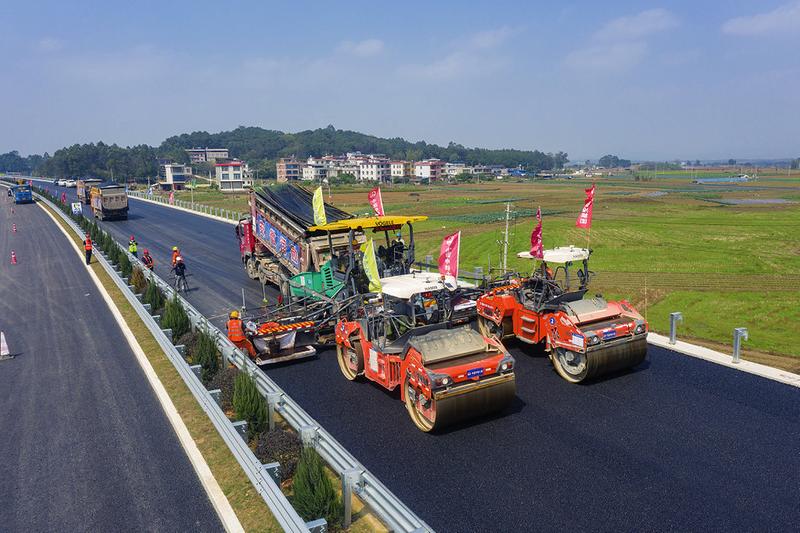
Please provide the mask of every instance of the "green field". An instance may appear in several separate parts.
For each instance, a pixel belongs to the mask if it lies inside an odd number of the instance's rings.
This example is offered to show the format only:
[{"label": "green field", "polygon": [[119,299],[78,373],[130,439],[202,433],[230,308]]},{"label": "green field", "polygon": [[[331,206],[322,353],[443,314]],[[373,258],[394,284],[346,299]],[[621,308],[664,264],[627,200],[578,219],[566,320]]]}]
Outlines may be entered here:
[{"label": "green field", "polygon": [[[625,297],[645,313],[654,330],[666,333],[670,311],[684,312],[681,334],[730,346],[733,327],[748,327],[751,338],[744,344],[753,358],[766,354],[798,357],[798,350],[790,338],[800,324],[800,203],[727,205],[718,202],[780,199],[800,202],[800,173],[760,171],[758,181],[709,185],[693,184],[690,172],[671,171],[649,181],[637,181],[633,174],[596,178],[597,192],[591,236],[574,226],[589,179],[524,182],[495,181],[479,184],[383,187],[386,214],[425,214],[431,219],[416,226],[418,259],[436,255],[443,235],[462,230],[461,268],[467,271],[479,266],[486,270],[500,266],[505,202],[511,200],[515,214],[510,223],[509,268],[523,272],[531,270],[530,262],[515,258],[516,251],[528,250],[535,209],[540,206],[544,214],[543,233],[545,248],[564,245],[589,246],[593,249],[591,267],[597,274],[591,290],[612,298]],[[333,204],[350,212],[367,214],[366,186],[333,189]],[[195,194],[195,201],[245,210],[245,196],[234,198],[210,191]],[[798,359],[785,363],[792,368]]]}]

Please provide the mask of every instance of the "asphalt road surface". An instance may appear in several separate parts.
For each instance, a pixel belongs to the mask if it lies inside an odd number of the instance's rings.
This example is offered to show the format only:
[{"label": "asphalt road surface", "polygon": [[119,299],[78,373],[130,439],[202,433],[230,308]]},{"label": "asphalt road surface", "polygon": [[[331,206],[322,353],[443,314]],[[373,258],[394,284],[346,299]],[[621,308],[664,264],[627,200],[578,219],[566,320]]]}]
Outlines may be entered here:
[{"label": "asphalt road surface", "polygon": [[[11,206],[0,187],[0,312],[0,330],[4,331],[15,359],[0,362],[0,531],[221,531],[222,525],[125,338],[77,254],[54,223],[36,204]],[[10,265],[10,250],[17,252],[18,264]]]},{"label": "asphalt road surface", "polygon": [[[267,373],[423,519],[438,531],[588,530],[795,530],[800,519],[800,391],[795,388],[651,346],[647,361],[634,370],[600,382],[578,386],[567,383],[557,376],[546,358],[526,346],[508,344],[517,361],[517,399],[508,412],[432,435],[419,432],[411,423],[397,391],[389,392],[369,382],[351,383],[340,374],[333,350],[324,352],[317,358],[265,369]],[[176,242],[185,249],[197,289],[187,297],[203,313],[214,314],[241,303],[241,286],[260,298],[260,288],[243,273],[232,225],[132,199],[130,221],[104,223],[104,227],[123,238],[133,231],[142,246],[154,248],[160,255]]]}]

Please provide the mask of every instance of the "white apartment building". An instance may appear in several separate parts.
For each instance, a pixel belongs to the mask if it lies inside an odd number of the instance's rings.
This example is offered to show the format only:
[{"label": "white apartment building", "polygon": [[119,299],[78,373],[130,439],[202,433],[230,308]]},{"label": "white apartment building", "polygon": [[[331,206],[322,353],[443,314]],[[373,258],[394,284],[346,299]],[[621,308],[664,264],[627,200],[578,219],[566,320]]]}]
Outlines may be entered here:
[{"label": "white apartment building", "polygon": [[456,176],[460,174],[467,174],[471,173],[471,168],[467,167],[464,163],[446,163],[444,167],[444,171],[447,176],[452,177]]},{"label": "white apartment building", "polygon": [[222,148],[194,148],[185,150],[185,152],[189,155],[191,163],[206,162],[214,162],[218,159],[229,159],[229,150]]},{"label": "white apartment building", "polygon": [[180,164],[165,164],[163,167],[163,174],[165,179],[163,183],[166,189],[178,190],[183,188],[186,181],[192,178],[192,167]]},{"label": "white apartment building", "polygon": [[[327,177],[327,168],[320,163],[314,163],[312,164],[308,163],[302,167],[302,175],[301,179],[305,181],[321,181]],[[309,158],[309,162],[310,160],[313,158]]]},{"label": "white apartment building", "polygon": [[223,163],[219,163],[215,165],[216,173],[216,181],[221,191],[240,191],[245,189],[245,186],[251,186],[252,183],[250,179],[247,164],[241,161],[236,160]]},{"label": "white apartment building", "polygon": [[363,181],[375,181],[379,183],[391,181],[391,174],[390,163],[387,161],[378,161],[374,160],[372,161],[364,162],[359,164],[359,179]]},{"label": "white apartment building", "polygon": [[431,182],[439,180],[442,178],[444,167],[444,163],[438,159],[429,159],[427,160],[419,161],[415,162],[415,170],[414,174],[416,179],[420,181]]},{"label": "white apartment building", "polygon": [[390,161],[390,176],[392,181],[405,181],[410,179],[414,174],[414,166],[412,162],[399,160],[399,161]]}]

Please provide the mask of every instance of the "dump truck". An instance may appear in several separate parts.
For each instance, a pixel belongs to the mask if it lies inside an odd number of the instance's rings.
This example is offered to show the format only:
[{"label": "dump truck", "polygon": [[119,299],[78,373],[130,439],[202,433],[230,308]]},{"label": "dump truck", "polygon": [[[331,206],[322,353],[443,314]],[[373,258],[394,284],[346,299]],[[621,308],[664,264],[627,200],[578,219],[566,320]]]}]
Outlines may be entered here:
[{"label": "dump truck", "polygon": [[440,322],[406,329],[403,325],[409,323],[410,317],[400,317],[379,298],[362,307],[358,317],[353,317],[340,321],[335,330],[339,368],[346,379],[353,381],[365,378],[389,390],[399,388],[400,396],[412,421],[419,430],[428,432],[505,409],[516,395],[515,361],[498,339],[484,335],[467,325],[454,326],[450,322]]},{"label": "dump truck", "polygon": [[92,187],[99,186],[103,181],[99,179],[79,179],[76,183],[76,192],[78,199],[83,205],[90,205]]},{"label": "dump truck", "polygon": [[[557,373],[568,382],[577,383],[640,365],[646,357],[648,324],[628,301],[607,301],[600,295],[584,299],[593,272],[589,271],[588,260],[592,250],[567,246],[544,251],[541,263],[530,277],[513,279],[505,285],[492,289],[477,300],[478,328],[485,335],[500,339],[512,336],[525,343],[539,345],[547,352]],[[517,257],[534,260],[529,252],[519,252]],[[583,265],[577,271],[574,280],[572,269],[574,264]]]},{"label": "dump truck", "polygon": [[33,203],[32,189],[29,184],[21,184],[19,185],[15,185],[10,188],[12,192],[15,204]]},{"label": "dump truck", "polygon": [[95,218],[102,220],[128,219],[128,199],[126,187],[118,185],[102,185],[100,186],[92,186],[90,194],[90,203],[93,214]]}]

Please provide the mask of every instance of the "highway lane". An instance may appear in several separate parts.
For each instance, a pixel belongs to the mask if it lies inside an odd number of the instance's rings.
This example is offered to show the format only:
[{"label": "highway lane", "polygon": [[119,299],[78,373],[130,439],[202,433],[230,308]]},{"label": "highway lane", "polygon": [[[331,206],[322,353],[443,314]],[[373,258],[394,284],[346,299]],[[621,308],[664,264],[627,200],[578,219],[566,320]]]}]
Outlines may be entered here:
[{"label": "highway lane", "polygon": [[[123,334],[76,253],[49,217],[37,205],[16,205],[13,216],[4,196],[0,205],[0,328],[6,335],[15,359],[0,362],[0,529],[4,531],[221,531],[222,525]],[[17,252],[18,265],[9,264],[10,249]],[[16,234],[11,231],[11,223],[18,225]]]},{"label": "highway lane", "polygon": [[[333,351],[324,352],[318,358],[266,370],[279,384],[429,524],[441,531],[468,531],[572,528],[598,530],[794,529],[800,516],[800,457],[795,446],[800,434],[800,403],[797,389],[651,346],[649,360],[633,372],[586,386],[569,385],[555,375],[546,358],[512,342],[509,346],[517,361],[518,399],[507,413],[435,435],[420,434],[412,425],[398,396],[369,383],[350,383],[340,375]],[[183,229],[182,241],[187,248],[211,244],[225,253],[204,257],[204,264],[193,266],[202,287],[188,297],[204,313],[211,296],[201,296],[201,292],[219,290],[225,283],[211,278],[229,277],[227,292],[213,297],[238,306],[239,288],[245,282],[255,294],[258,286],[243,275],[231,226],[134,199],[131,210],[143,217],[130,219],[130,229],[145,228],[150,224]],[[171,242],[154,232],[148,235],[166,247]]]}]

